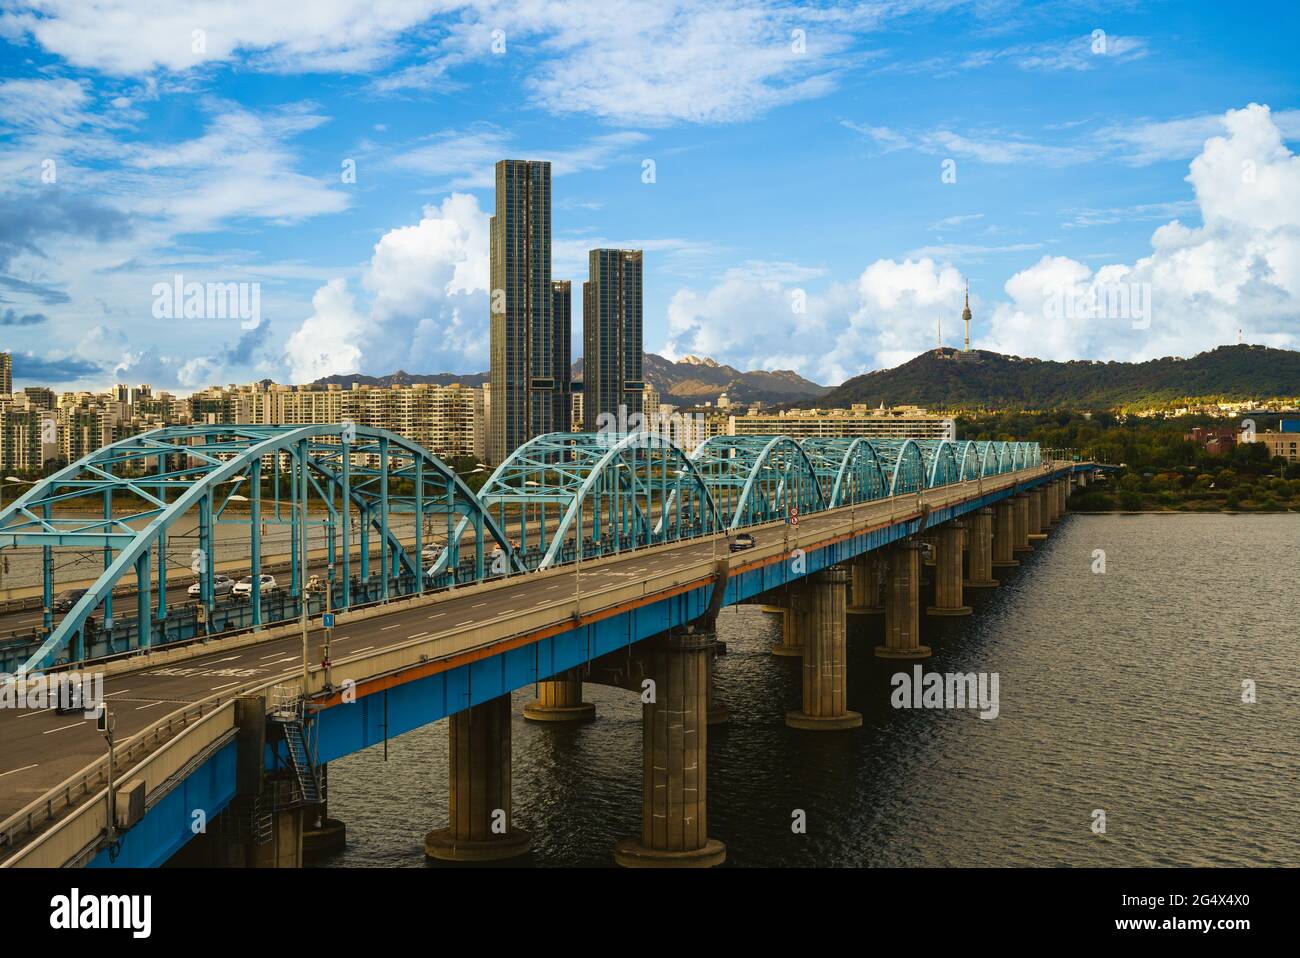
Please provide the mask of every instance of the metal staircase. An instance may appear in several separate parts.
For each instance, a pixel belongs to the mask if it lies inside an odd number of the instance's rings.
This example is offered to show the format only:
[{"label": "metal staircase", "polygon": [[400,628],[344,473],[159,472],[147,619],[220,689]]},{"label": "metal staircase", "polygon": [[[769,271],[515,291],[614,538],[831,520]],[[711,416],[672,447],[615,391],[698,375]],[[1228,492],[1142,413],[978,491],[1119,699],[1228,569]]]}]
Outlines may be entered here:
[{"label": "metal staircase", "polygon": [[322,799],[320,784],[305,741],[302,724],[296,721],[282,721],[281,725],[294,775],[299,789],[301,800],[304,805],[318,805]]}]

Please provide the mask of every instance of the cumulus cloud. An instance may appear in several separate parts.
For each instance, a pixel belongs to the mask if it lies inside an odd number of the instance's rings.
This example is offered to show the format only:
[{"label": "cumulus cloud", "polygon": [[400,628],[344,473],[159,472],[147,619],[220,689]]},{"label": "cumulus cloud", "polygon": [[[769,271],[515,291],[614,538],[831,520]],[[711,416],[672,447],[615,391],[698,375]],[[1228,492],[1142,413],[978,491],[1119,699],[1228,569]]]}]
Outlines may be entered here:
[{"label": "cumulus cloud", "polygon": [[[1253,104],[1224,114],[1213,126],[1223,133],[1205,140],[1187,175],[1203,225],[1191,228],[1175,218],[1152,233],[1150,254],[1132,263],[1109,263],[1096,268],[1069,257],[1047,255],[1011,276],[1003,285],[1004,298],[989,303],[973,297],[975,347],[1057,360],[1091,358],[1133,361],[1169,355],[1189,355],[1236,340],[1239,328],[1247,341],[1282,347],[1300,347],[1300,157],[1291,154],[1268,107]],[[792,369],[826,383],[907,360],[935,343],[936,322],[942,318],[946,343],[959,343],[963,282],[939,247],[901,260],[883,259],[868,265],[854,284],[833,283],[823,292],[804,296],[804,313],[791,308],[800,290],[796,283],[732,272],[709,290],[679,290],[669,304],[666,355],[704,354],[739,366]]]},{"label": "cumulus cloud", "polygon": [[[1153,231],[1151,254],[1131,264],[1107,264],[1096,270],[1068,257],[1047,257],[1012,276],[1003,287],[1010,300],[996,304],[986,345],[1006,352],[1032,352],[1046,359],[1090,358],[1132,360],[1168,355],[1187,355],[1235,340],[1239,329],[1247,341],[1282,347],[1300,346],[1300,158],[1288,151],[1267,107],[1254,104],[1223,116],[1225,135],[1210,137],[1192,163],[1186,180],[1192,185],[1203,225],[1192,228],[1175,219]],[[1111,306],[1125,291],[1130,297],[1149,293],[1149,315],[1123,314]],[[1095,307],[1067,316],[1054,307],[1066,297]]]},{"label": "cumulus cloud", "polygon": [[327,375],[356,372],[387,373],[399,368],[430,370],[482,368],[486,365],[489,268],[488,216],[472,195],[455,193],[438,206],[427,206],[419,223],[390,230],[376,244],[360,285],[370,298],[367,306],[359,307],[345,280],[337,277],[318,290],[313,298],[313,312],[286,342],[285,352],[294,382],[307,382]]}]

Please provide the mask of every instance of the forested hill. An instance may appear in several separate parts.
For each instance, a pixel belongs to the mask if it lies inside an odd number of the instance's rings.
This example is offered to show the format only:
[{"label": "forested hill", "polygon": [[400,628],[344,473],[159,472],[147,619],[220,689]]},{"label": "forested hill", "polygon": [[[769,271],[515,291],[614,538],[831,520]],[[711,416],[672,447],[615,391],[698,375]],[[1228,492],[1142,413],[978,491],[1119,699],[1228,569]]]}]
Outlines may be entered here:
[{"label": "forested hill", "polygon": [[1057,362],[1011,356],[986,351],[930,350],[893,369],[875,371],[850,379],[816,402],[818,406],[845,407],[855,403],[896,405],[908,404],[947,409],[1114,408],[1127,405],[1162,404],[1185,398],[1216,399],[1225,401],[1300,396],[1300,352],[1252,345],[1221,346],[1188,359],[1166,358],[1137,363],[1088,361]]}]

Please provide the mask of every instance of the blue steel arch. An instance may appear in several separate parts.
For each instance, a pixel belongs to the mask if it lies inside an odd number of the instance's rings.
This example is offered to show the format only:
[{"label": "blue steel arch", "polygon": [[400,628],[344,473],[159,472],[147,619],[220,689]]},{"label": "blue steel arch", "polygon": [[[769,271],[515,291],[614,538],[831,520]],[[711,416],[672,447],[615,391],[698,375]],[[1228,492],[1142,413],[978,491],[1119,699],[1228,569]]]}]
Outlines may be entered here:
[{"label": "blue steel arch", "polygon": [[954,444],[948,440],[917,440],[925,466],[925,487],[930,488],[948,484],[960,480],[959,465],[956,457]]},{"label": "blue steel arch", "polygon": [[541,569],[576,558],[580,547],[582,557],[612,554],[626,549],[721,531],[725,522],[695,463],[678,444],[658,432],[640,431],[631,433],[550,433],[533,439],[519,447],[496,468],[478,494],[487,512],[496,509],[503,528],[513,529],[509,519],[517,520],[520,550],[529,566]]},{"label": "blue steel arch", "polygon": [[818,475],[829,509],[883,498],[889,494],[889,484],[874,445],[866,438],[819,438],[806,438],[800,443]]},{"label": "blue steel arch", "polygon": [[731,531],[744,526],[788,517],[791,507],[802,513],[821,511],[829,506],[816,470],[806,451],[792,438],[784,436],[713,436],[701,443],[690,456],[709,487],[720,512],[727,520],[727,528]]},{"label": "blue steel arch", "polygon": [[926,488],[926,476],[924,459],[917,441],[912,439],[884,439],[872,441],[883,467],[890,478],[889,487],[891,496],[918,492]]},{"label": "blue steel arch", "polygon": [[[73,661],[85,655],[87,619],[102,604],[107,628],[112,622],[112,588],[133,569],[138,579],[136,648],[153,645],[153,615],[149,569],[151,553],[158,555],[158,618],[166,641],[166,556],[169,527],[192,510],[198,511],[196,562],[201,602],[211,622],[214,527],[233,500],[249,502],[252,625],[261,625],[260,535],[264,462],[273,466],[275,518],[265,521],[280,522],[281,465],[288,465],[292,592],[300,603],[306,588],[306,558],[301,554],[299,502],[309,503],[312,489],[326,505],[331,579],[333,575],[336,526],[341,516],[343,584],[340,607],[350,605],[351,515],[355,507],[359,520],[362,579],[368,582],[370,530],[380,533],[381,598],[388,598],[390,579],[405,570],[422,590],[418,559],[410,554],[389,524],[390,513],[411,505],[418,558],[426,517],[443,512],[465,516],[475,522],[476,578],[483,576],[482,549],[484,532],[509,551],[508,541],[456,473],[422,447],[388,431],[348,423],[293,426],[232,425],[172,426],[156,429],[107,445],[37,483],[0,513],[0,548],[36,546],[43,550],[46,637],[22,668],[27,671],[48,667],[62,651]],[[104,570],[56,626],[52,623],[53,549],[66,546],[103,550]],[[88,501],[104,510],[101,518],[55,513]],[[456,556],[459,539],[449,539],[444,550]],[[237,495],[246,482],[252,498]],[[123,505],[137,509],[122,515]]]},{"label": "blue steel arch", "polygon": [[965,481],[979,478],[982,474],[982,463],[980,445],[972,440],[956,443],[955,450],[958,463],[958,477],[960,481]]}]

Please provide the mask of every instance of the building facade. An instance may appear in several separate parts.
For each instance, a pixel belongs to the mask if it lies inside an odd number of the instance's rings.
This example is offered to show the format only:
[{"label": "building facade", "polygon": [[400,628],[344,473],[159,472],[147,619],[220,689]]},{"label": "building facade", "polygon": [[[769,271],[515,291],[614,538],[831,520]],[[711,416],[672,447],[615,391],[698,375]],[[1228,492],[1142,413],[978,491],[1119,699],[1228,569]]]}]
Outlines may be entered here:
[{"label": "building facade", "polygon": [[602,415],[613,416],[618,422],[622,406],[624,418],[643,411],[644,391],[642,340],[643,300],[643,253],[639,250],[596,249],[589,252],[589,278],[583,288],[583,365],[585,430],[591,432],[597,431]]},{"label": "building facade", "polygon": [[772,413],[751,413],[741,416],[729,416],[729,435],[783,435],[798,439],[819,437],[826,438],[883,438],[956,439],[955,419],[932,414],[916,406],[871,408],[861,404],[856,404],[849,409],[798,409]]},{"label": "building facade", "polygon": [[489,462],[496,464],[533,436],[552,431],[563,416],[557,414],[556,345],[551,274],[551,169],[548,161],[501,160],[495,166],[495,213],[490,222],[490,349],[492,397],[489,436]]},{"label": "building facade", "polygon": [[566,432],[571,430],[572,414],[572,285],[570,280],[552,280],[552,313],[555,330],[554,359],[555,401],[555,420],[551,431]]}]

